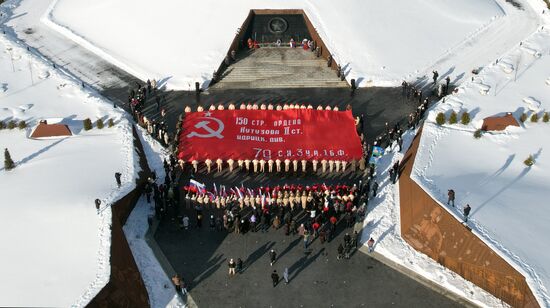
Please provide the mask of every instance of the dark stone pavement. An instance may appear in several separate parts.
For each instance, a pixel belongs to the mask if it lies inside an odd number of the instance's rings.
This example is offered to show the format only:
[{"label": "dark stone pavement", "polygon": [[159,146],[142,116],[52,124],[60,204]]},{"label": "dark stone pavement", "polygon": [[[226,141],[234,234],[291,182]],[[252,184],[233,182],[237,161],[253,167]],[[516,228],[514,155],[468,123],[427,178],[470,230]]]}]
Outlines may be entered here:
[{"label": "dark stone pavement", "polygon": [[[178,226],[167,217],[160,224],[155,237],[162,250],[176,271],[184,278],[191,296],[199,307],[377,307],[460,307],[456,303],[359,251],[355,251],[349,259],[336,260],[338,243],[343,242],[343,235],[352,229],[346,229],[343,220],[339,223],[335,238],[329,243],[321,244],[318,239],[312,241],[306,254],[302,239],[297,235],[285,236],[282,228],[278,230],[271,229],[266,233],[261,232],[241,234],[229,233],[210,229],[208,219],[211,213],[218,213],[218,209],[204,211],[205,217],[202,228],[198,229],[180,230]],[[231,258],[241,258],[244,263],[242,272],[229,279],[227,262]],[[275,268],[282,280],[273,288],[270,275]],[[275,249],[278,255],[276,263],[270,267],[269,256],[269,249]],[[286,266],[289,270],[290,283],[286,285],[282,279],[282,274]],[[194,210],[185,210],[194,226]]]}]

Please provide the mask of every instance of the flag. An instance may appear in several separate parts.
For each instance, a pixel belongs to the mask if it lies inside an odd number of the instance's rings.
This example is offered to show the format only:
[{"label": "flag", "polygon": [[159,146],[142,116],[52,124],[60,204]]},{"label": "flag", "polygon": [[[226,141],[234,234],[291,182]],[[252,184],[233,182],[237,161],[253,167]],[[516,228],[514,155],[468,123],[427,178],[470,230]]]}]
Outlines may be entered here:
[{"label": "flag", "polygon": [[236,191],[239,197],[239,198],[243,198],[243,195],[238,187],[236,187]]},{"label": "flag", "polygon": [[373,146],[372,150],[372,154],[369,160],[369,163],[372,164],[377,164],[380,158],[384,153],[384,149],[378,146]]},{"label": "flag", "polygon": [[211,192],[207,192],[207,193],[210,198],[210,200],[215,200],[216,196]]},{"label": "flag", "polygon": [[206,192],[205,185],[193,179],[190,179],[189,187],[195,187],[198,193],[200,193],[204,194]]},{"label": "flag", "polygon": [[213,183],[214,191],[214,193],[217,197],[218,195],[218,191],[215,183]]}]

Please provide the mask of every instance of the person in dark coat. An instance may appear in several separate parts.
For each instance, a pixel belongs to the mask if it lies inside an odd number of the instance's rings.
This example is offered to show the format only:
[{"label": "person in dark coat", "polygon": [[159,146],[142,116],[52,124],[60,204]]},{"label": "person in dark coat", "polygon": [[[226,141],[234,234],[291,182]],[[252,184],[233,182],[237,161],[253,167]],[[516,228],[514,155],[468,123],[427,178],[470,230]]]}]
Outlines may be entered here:
[{"label": "person in dark coat", "polygon": [[351,240],[354,249],[357,249],[358,247],[359,236],[357,231],[354,231],[354,233],[352,237],[352,242]]},{"label": "person in dark coat", "polygon": [[270,252],[270,264],[271,266],[275,263],[277,255],[277,254],[274,249],[271,249]]},{"label": "person in dark coat", "polygon": [[326,240],[326,232],[323,227],[319,233],[319,237],[321,245],[322,244],[324,244]]},{"label": "person in dark coat", "polygon": [[99,213],[100,209],[101,201],[100,199],[95,199],[95,206],[98,213]]},{"label": "person in dark coat", "polygon": [[337,249],[338,255],[337,253],[337,258],[338,260],[342,258],[343,257],[344,247],[342,244],[343,243],[340,243]]},{"label": "person in dark coat", "polygon": [[378,182],[374,181],[373,186],[372,184],[372,188],[373,194],[372,192],[372,197],[376,197],[378,188],[379,186]]},{"label": "person in dark coat", "polygon": [[453,189],[449,189],[448,192],[448,200],[447,204],[450,205],[455,206],[454,202],[455,198],[455,193]]},{"label": "person in dark coat", "polygon": [[196,217],[197,221],[197,228],[199,228],[199,230],[202,226],[202,218],[203,220],[202,213],[200,212],[198,212]]},{"label": "person in dark coat", "polygon": [[115,176],[116,182],[119,188],[120,188],[121,184],[121,173],[117,172],[116,171]]},{"label": "person in dark coat", "polygon": [[151,194],[153,189],[152,188],[150,183],[146,183],[145,187],[145,191],[147,200],[147,203],[150,203],[151,201]]},{"label": "person in dark coat", "polygon": [[470,205],[468,204],[467,203],[464,207],[463,211],[464,217],[464,222],[467,222],[468,221],[468,217],[470,213],[471,209]]},{"label": "person in dark coat", "polygon": [[448,76],[445,78],[446,84],[444,91],[444,94],[447,95],[448,93],[449,86],[450,82],[450,77]]},{"label": "person in dark coat", "polygon": [[345,258],[348,259],[350,258],[351,246],[351,242],[346,242],[344,246],[344,250]]},{"label": "person in dark coat", "polygon": [[280,279],[278,274],[276,270],[274,270],[271,275],[271,278],[273,283],[273,287],[274,287],[278,284],[279,280]]},{"label": "person in dark coat", "polygon": [[351,235],[350,237],[349,233],[346,233],[344,236],[344,243],[347,244],[351,242]]}]

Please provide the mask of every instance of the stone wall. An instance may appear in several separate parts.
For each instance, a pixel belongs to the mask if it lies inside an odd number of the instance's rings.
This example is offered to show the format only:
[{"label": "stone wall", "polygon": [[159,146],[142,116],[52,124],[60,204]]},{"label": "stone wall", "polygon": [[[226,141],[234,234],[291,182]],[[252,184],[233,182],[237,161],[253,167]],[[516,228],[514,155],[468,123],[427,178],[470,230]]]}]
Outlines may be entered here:
[{"label": "stone wall", "polygon": [[249,26],[247,28],[244,38],[245,42],[249,38],[254,39],[260,43],[275,43],[279,38],[284,46],[288,48],[288,44],[291,38],[295,40],[298,45],[305,38],[309,40],[311,36],[305,22],[302,14],[254,14]]}]

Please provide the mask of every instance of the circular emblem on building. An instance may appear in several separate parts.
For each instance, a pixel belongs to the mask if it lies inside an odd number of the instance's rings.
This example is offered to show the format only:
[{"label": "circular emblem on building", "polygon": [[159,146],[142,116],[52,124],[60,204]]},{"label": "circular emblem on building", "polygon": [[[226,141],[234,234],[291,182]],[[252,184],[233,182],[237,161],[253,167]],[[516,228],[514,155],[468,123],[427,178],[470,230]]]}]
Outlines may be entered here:
[{"label": "circular emblem on building", "polygon": [[274,33],[278,34],[283,33],[287,30],[288,26],[288,24],[286,20],[280,17],[274,17],[269,21],[268,26],[269,30],[273,33]]}]

